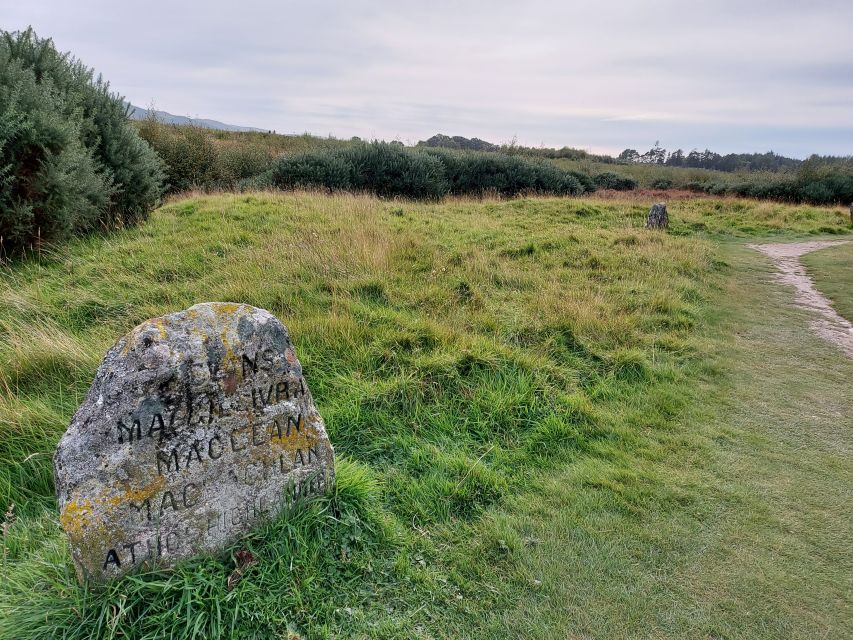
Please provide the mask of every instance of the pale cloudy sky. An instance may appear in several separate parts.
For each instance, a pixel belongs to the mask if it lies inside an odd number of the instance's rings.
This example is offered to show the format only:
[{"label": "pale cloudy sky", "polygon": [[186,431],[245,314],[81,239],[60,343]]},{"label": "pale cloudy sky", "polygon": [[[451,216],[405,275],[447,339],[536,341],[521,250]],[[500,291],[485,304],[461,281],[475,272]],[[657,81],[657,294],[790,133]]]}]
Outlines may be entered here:
[{"label": "pale cloudy sky", "polygon": [[438,132],[528,145],[567,146],[617,153],[625,147],[648,149],[657,139],[668,149],[710,148],[720,152],[773,151],[800,157],[811,153],[853,155],[853,0],[741,0],[445,1],[235,1],[0,0],[0,26],[10,31],[31,26],[103,74],[130,102],[179,114],[290,132],[417,141]]}]

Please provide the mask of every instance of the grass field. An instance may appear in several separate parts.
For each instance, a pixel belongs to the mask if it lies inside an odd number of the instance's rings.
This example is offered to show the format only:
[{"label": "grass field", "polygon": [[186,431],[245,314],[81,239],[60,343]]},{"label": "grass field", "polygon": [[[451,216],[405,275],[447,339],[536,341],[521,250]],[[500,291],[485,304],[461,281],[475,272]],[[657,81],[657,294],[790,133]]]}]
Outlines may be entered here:
[{"label": "grass field", "polygon": [[829,297],[837,311],[853,323],[853,292],[850,287],[853,282],[853,244],[848,243],[804,255],[801,259],[811,277],[820,291]]},{"label": "grass field", "polygon": [[[802,314],[785,306],[784,293],[765,282],[768,268],[760,255],[742,248],[737,238],[848,233],[845,210],[711,199],[670,203],[670,233],[642,229],[648,202],[548,199],[421,204],[300,193],[204,196],[170,202],[139,228],[82,240],[15,264],[3,273],[0,288],[0,507],[4,508],[0,633],[3,638],[644,637],[842,637],[851,629],[849,591],[849,465],[840,454],[849,450],[850,395],[843,392],[851,365],[827,346],[800,335]],[[209,300],[244,302],[269,309],[287,325],[339,458],[336,492],[261,529],[244,541],[260,562],[233,592],[224,588],[233,564],[229,554],[187,562],[172,573],[135,576],[99,590],[78,587],[56,519],[49,457],[112,341],[147,318]],[[804,441],[803,416],[815,424]]]}]

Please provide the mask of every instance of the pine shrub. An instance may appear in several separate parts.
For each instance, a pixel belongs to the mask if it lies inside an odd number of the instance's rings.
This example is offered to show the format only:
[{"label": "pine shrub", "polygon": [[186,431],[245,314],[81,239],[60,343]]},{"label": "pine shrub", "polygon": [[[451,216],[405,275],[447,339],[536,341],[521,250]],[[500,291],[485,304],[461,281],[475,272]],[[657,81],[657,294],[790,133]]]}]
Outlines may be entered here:
[{"label": "pine shrub", "polygon": [[405,197],[414,199],[435,200],[449,194],[481,196],[492,194],[509,197],[531,193],[570,195],[583,193],[586,189],[574,176],[545,161],[494,153],[466,151],[462,152],[435,148],[413,149],[394,144],[375,142],[353,144],[346,147],[324,149],[280,157],[275,163],[271,175],[273,184],[281,189],[304,188],[325,188],[332,191],[349,190],[373,193],[381,197]]},{"label": "pine shrub", "polygon": [[145,217],[161,196],[161,161],[128,123],[125,102],[109,89],[109,84],[75,58],[57,51],[51,40],[38,38],[31,28],[23,32],[0,32],[0,258],[15,255],[27,248],[98,228],[136,222]]},{"label": "pine shrub", "polygon": [[594,176],[594,181],[596,186],[603,189],[609,189],[623,191],[633,190],[637,188],[637,181],[631,177],[613,172],[604,172]]}]

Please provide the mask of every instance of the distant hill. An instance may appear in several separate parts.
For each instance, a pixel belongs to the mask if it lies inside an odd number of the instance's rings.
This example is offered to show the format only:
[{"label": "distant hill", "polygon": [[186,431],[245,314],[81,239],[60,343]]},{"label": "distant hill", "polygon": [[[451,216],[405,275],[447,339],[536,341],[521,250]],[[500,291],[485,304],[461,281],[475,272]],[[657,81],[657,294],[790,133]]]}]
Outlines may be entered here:
[{"label": "distant hill", "polygon": [[573,160],[587,159],[603,163],[615,163],[614,159],[609,156],[591,154],[581,149],[566,147],[559,149],[541,147],[537,148],[518,145],[514,143],[499,145],[477,138],[468,138],[461,136],[449,136],[439,133],[424,141],[419,141],[416,147],[432,147],[491,152],[501,152],[513,155],[524,155],[555,159],[559,158]]},{"label": "distant hill", "polygon": [[477,138],[473,138],[469,139],[462,136],[449,136],[439,133],[424,141],[419,141],[416,146],[427,147],[435,147],[456,149],[463,150],[490,151],[500,151],[500,146]]},{"label": "distant hill", "polygon": [[[251,127],[247,127],[229,124],[214,120],[208,119],[198,119],[174,115],[164,111],[156,110],[152,112],[158,121],[169,124],[184,125],[191,125],[204,128],[228,131],[245,132],[249,132],[266,131],[267,130]],[[148,118],[150,113],[148,109],[137,107],[131,104],[130,119],[140,120]]]}]

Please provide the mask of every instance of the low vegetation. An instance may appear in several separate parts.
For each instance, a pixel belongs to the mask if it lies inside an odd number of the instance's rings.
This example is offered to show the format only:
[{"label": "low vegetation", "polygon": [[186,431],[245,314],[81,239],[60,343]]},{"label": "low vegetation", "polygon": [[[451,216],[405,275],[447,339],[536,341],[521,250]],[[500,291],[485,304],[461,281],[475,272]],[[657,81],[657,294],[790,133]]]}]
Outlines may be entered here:
[{"label": "low vegetation", "polygon": [[[756,170],[724,171],[662,163],[621,161],[580,153],[533,154],[520,147],[505,147],[463,138],[431,139],[413,148],[397,143],[366,143],[361,141],[258,133],[224,132],[145,121],[138,125],[141,133],[165,161],[168,191],[241,189],[318,187],[333,190],[367,191],[389,197],[400,196],[433,199],[447,195],[498,195],[509,197],[527,193],[579,195],[600,189],[628,191],[640,188],[661,190],[678,189],[704,194],[823,205],[853,203],[853,165],[843,159],[814,158],[791,166],[784,164],[778,171]],[[766,167],[766,161],[754,161],[755,167]],[[441,161],[439,167],[430,158]]]},{"label": "low vegetation", "polygon": [[773,152],[723,155],[708,150],[685,153],[680,149],[669,153],[657,144],[643,154],[627,148],[617,157],[590,154],[582,150],[565,147],[561,149],[524,147],[515,144],[497,145],[481,140],[440,134],[418,143],[418,147],[460,150],[473,149],[509,155],[554,160],[559,166],[593,176],[599,189],[631,190],[639,186],[655,189],[679,188],[719,196],[731,196],[817,204],[847,204],[853,202],[853,156],[839,157],[814,155],[805,160],[787,158]]},{"label": "low vegetation", "polygon": [[795,203],[808,203],[820,205],[849,204],[853,201],[853,164],[840,161],[827,163],[817,159],[801,162],[796,170],[728,172],[698,168],[690,168],[653,163],[624,163],[616,166],[586,159],[578,160],[557,159],[553,162],[567,170],[580,171],[594,176],[615,171],[633,180],[638,187],[649,189],[678,189],[721,197],[726,196]]},{"label": "low vegetation", "polygon": [[[726,268],[709,236],[846,230],[846,213],[839,209],[707,200],[670,204],[671,234],[643,229],[648,205],[554,198],[501,201],[389,202],[362,195],[246,194],[179,200],[157,210],[146,224],[105,236],[83,238],[5,268],[0,288],[0,419],[0,508],[4,509],[0,636],[12,638],[102,638],[449,637],[514,634],[505,623],[522,603],[535,608],[544,590],[565,582],[576,594],[595,589],[622,592],[620,538],[610,547],[607,521],[619,518],[641,522],[700,500],[696,487],[673,485],[657,464],[695,464],[707,444],[680,422],[697,379],[716,380],[719,373],[706,360],[716,347],[703,337]],[[241,301],[268,309],[287,324],[339,457],[336,491],[255,532],[242,543],[260,562],[232,591],[225,590],[233,553],[187,561],[174,572],[141,574],[100,589],[79,587],[56,518],[50,456],[108,346],[140,321],[207,300]],[[554,557],[545,571],[524,564],[540,540],[512,522],[532,510],[542,522],[565,510],[549,504],[549,482],[570,469],[580,483],[572,536],[601,531],[599,544],[566,548],[600,573],[567,575]],[[684,528],[658,532],[667,539],[642,547],[645,576],[667,575],[672,557],[654,548],[678,549]],[[548,622],[571,625],[569,610]],[[612,621],[605,607],[594,618]]]},{"label": "low vegetation", "polygon": [[595,175],[594,180],[596,187],[603,189],[610,189],[622,191],[632,190],[636,188],[638,183],[635,179],[611,171],[607,171]]},{"label": "low vegetation", "polygon": [[270,132],[230,132],[207,129],[195,126],[180,126],[158,122],[154,117],[132,123],[165,163],[165,188],[167,193],[177,193],[192,190],[216,191],[227,190],[238,190],[245,181],[255,178],[271,168],[275,159],[284,154],[293,154],[343,146],[350,142],[329,138],[321,138],[309,135],[281,135]]},{"label": "low vegetation", "polygon": [[[732,170],[715,170],[710,160],[694,167],[690,162],[637,162],[587,154],[577,150],[572,153],[495,144],[458,137],[436,136],[411,148],[398,143],[365,143],[361,141],[261,133],[235,133],[169,125],[150,120],[137,124],[142,135],[166,162],[167,191],[249,189],[270,186],[273,171],[280,187],[309,186],[333,189],[355,189],[412,197],[434,197],[442,193],[477,195],[483,193],[508,196],[529,192],[578,194],[597,190],[678,189],[713,195],[820,204],[847,204],[853,201],[853,167],[847,158],[815,158],[774,164],[775,154],[745,154],[726,156],[704,152],[702,158],[715,158]],[[381,177],[383,184],[371,186],[380,157],[390,163]],[[543,161],[550,162],[579,182],[580,189],[570,180],[561,185],[565,175],[544,169]],[[434,179],[440,169],[422,157],[424,153],[441,160],[446,180]],[[412,180],[407,183],[401,168],[407,166]],[[361,166],[370,167],[360,176]]]}]

